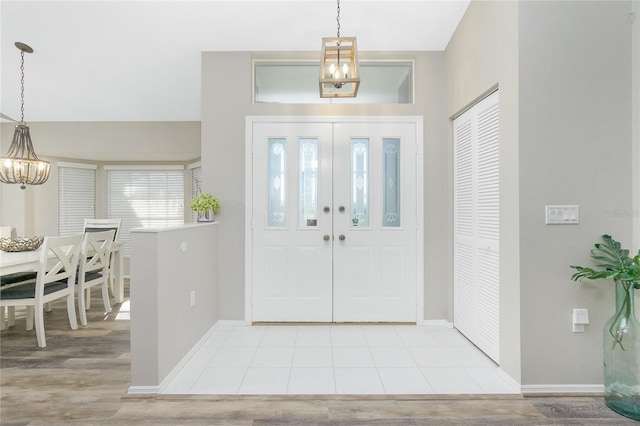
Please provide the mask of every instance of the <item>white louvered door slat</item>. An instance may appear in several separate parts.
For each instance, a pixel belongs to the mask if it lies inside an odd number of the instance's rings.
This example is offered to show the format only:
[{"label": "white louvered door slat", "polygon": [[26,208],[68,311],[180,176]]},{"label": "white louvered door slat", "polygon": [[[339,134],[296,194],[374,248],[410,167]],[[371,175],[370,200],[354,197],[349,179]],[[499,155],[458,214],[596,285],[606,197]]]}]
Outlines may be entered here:
[{"label": "white louvered door slat", "polygon": [[454,267],[454,299],[455,303],[454,312],[454,324],[465,335],[472,333],[474,323],[476,322],[474,305],[475,291],[473,284],[473,273],[475,269],[473,251],[473,213],[474,199],[473,184],[472,127],[471,121],[468,117],[454,121],[454,176],[455,182],[454,193],[454,222],[455,228],[454,251],[455,260]]},{"label": "white louvered door slat", "polygon": [[499,362],[499,179],[499,93],[495,91],[454,120],[454,326],[495,361]]}]

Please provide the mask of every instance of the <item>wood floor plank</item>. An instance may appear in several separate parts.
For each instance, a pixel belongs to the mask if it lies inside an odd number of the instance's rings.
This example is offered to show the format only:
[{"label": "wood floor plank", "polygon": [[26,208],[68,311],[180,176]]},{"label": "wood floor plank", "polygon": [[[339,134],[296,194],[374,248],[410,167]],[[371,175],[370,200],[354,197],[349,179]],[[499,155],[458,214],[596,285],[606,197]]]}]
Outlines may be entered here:
[{"label": "wood floor plank", "polygon": [[[72,425],[134,425],[315,426],[341,426],[488,425],[492,426],[511,425],[615,425],[638,424],[607,409],[601,397],[583,396],[524,397],[512,395],[344,395],[261,396],[169,395],[149,396],[127,395],[130,379],[130,357],[129,320],[115,319],[122,305],[116,304],[110,314],[103,314],[99,292],[94,292],[87,327],[70,330],[64,303],[56,303],[52,312],[45,314],[47,349],[37,349],[34,331],[25,331],[24,311],[18,310],[15,326],[0,332],[0,422],[1,426]],[[125,294],[128,300],[128,282]]]}]

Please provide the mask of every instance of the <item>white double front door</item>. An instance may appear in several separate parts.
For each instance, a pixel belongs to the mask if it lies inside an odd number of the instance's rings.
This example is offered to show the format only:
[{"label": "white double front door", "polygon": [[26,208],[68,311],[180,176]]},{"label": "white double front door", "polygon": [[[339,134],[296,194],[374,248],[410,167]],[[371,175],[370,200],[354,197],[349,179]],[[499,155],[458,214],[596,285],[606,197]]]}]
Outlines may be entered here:
[{"label": "white double front door", "polygon": [[252,129],[251,305],[253,321],[338,322],[416,322],[417,259],[416,123],[273,123],[253,122]]}]

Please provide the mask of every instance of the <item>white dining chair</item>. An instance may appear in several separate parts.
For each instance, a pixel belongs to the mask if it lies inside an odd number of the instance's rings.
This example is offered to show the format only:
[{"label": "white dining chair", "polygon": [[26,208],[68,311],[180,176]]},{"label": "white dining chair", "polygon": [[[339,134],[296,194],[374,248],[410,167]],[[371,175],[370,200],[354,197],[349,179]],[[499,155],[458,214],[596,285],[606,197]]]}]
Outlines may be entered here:
[{"label": "white dining chair", "polygon": [[12,226],[0,226],[0,238],[12,238]]},{"label": "white dining chair", "polygon": [[[0,286],[24,281],[35,280],[35,273],[29,272],[19,272],[0,277]],[[5,307],[0,307],[0,330],[4,330],[6,326],[13,326],[15,317],[14,307],[10,307],[6,316],[5,315]],[[16,229],[11,226],[0,226],[0,238],[16,238]]]},{"label": "white dining chair", "polygon": [[87,317],[86,312],[89,308],[89,303],[85,302],[90,299],[92,287],[101,285],[103,303],[105,312],[111,312],[111,307],[109,297],[109,272],[111,252],[115,231],[110,230],[101,232],[89,232],[85,233],[81,249],[77,279],[77,293],[78,307],[80,318],[80,323],[83,327],[87,325]]},{"label": "white dining chair", "polygon": [[[122,218],[100,219],[86,218],[84,221],[84,233],[93,232],[101,232],[109,230],[115,230],[113,241],[116,242],[119,234],[122,222]],[[111,256],[109,271],[109,288],[113,294],[115,286],[115,277],[113,272],[114,264],[114,258]],[[90,298],[87,294],[87,309],[90,309]]]},{"label": "white dining chair", "polygon": [[[34,319],[38,346],[42,348],[46,347],[46,342],[44,324],[44,304],[62,298],[66,298],[67,306],[67,312],[71,329],[78,329],[75,308],[75,283],[78,266],[79,254],[83,239],[83,234],[63,237],[45,237],[41,250],[37,273],[35,282],[21,283],[13,285],[7,285],[0,288],[0,306],[10,307],[21,306],[27,306],[26,318],[28,331],[34,328]],[[52,263],[56,264],[49,268]]]}]

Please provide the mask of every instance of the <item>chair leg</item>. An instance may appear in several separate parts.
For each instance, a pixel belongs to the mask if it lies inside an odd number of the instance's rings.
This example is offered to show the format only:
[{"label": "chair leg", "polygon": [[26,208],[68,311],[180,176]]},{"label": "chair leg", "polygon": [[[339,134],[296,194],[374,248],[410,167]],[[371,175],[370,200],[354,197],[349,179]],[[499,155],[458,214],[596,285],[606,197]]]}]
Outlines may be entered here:
[{"label": "chair leg", "polygon": [[[44,324],[44,306],[42,304],[35,306],[28,306],[34,311],[35,319],[35,323],[37,342],[39,347],[42,348],[46,347],[46,342]],[[33,329],[33,323],[32,326]]]},{"label": "chair leg", "polygon": [[83,327],[87,325],[87,317],[86,312],[88,309],[87,305],[86,307],[87,293],[90,295],[90,289],[82,289],[78,287],[77,295],[78,303],[78,310],[80,318],[80,323]]},{"label": "chair leg", "polygon": [[102,296],[105,312],[111,312],[111,307],[110,302],[108,281],[105,280],[102,285]]},{"label": "chair leg", "polygon": [[[26,321],[26,330],[33,330],[34,326],[34,310],[35,310],[34,306],[31,306],[31,305],[26,307],[25,317]],[[43,309],[43,307],[40,308]]]},{"label": "chair leg", "polygon": [[6,310],[8,311],[7,316],[8,326],[11,327],[15,325],[15,306],[11,306]]},{"label": "chair leg", "polygon": [[73,330],[77,329],[78,327],[76,315],[75,304],[75,296],[73,291],[70,291],[67,297],[67,308],[70,326]]},{"label": "chair leg", "polygon": [[86,291],[85,297],[86,303],[86,310],[89,310],[91,305],[91,288],[87,288]]}]

